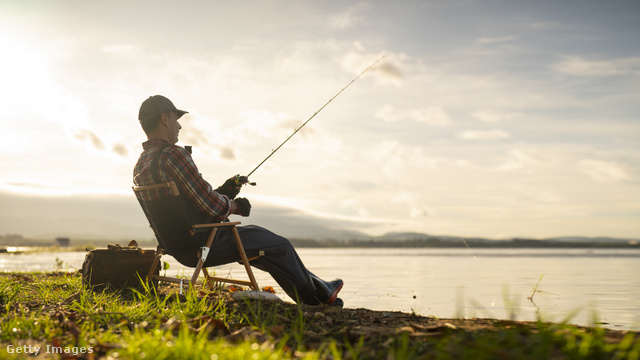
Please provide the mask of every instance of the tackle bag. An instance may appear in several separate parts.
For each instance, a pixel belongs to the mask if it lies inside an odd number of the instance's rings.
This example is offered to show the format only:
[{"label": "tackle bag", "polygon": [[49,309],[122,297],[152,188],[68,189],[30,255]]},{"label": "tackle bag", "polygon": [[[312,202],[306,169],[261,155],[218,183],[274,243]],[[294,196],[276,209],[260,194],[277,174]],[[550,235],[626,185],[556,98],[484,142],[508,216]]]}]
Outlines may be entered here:
[{"label": "tackle bag", "polygon": [[[83,284],[94,291],[100,292],[106,289],[115,290],[121,290],[127,288],[134,288],[139,290],[143,289],[141,279],[145,280],[156,254],[156,250],[144,249],[139,248],[133,240],[126,248],[119,245],[108,245],[108,249],[97,249],[90,251],[86,256],[82,268],[82,274]],[[160,261],[154,273],[158,276],[160,269]],[[157,281],[153,281],[153,287],[157,286]]]}]

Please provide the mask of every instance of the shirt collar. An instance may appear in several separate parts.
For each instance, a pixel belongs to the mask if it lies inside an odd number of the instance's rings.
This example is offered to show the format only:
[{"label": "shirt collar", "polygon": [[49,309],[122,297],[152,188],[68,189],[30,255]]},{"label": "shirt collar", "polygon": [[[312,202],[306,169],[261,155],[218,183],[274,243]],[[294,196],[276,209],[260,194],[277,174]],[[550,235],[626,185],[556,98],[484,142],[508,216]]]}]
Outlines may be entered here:
[{"label": "shirt collar", "polygon": [[149,139],[142,144],[144,150],[147,150],[155,148],[164,147],[171,145],[169,142],[163,139]]}]

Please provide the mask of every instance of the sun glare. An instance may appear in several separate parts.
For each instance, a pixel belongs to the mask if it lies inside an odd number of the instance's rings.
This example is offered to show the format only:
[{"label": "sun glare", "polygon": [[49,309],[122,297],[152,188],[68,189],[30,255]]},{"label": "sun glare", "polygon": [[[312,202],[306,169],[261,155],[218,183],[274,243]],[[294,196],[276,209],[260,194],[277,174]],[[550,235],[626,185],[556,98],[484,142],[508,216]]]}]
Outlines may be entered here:
[{"label": "sun glare", "polygon": [[16,106],[27,105],[27,101],[34,103],[33,94],[41,92],[43,88],[48,88],[47,84],[50,80],[50,73],[48,69],[48,63],[47,56],[35,48],[25,41],[1,30],[0,35],[0,44],[2,48],[7,50],[0,58],[0,78],[3,80],[0,83],[0,97],[9,103],[15,108]]}]

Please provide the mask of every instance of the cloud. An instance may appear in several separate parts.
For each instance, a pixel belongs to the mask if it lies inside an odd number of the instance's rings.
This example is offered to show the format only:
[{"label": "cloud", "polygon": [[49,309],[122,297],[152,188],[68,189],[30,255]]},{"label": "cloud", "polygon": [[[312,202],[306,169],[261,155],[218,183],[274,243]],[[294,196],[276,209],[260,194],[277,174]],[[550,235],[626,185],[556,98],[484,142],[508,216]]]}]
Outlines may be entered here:
[{"label": "cloud", "polygon": [[98,136],[95,131],[84,128],[72,129],[68,129],[74,142],[79,142],[81,146],[89,148],[87,149],[95,150],[102,153],[102,155],[115,155],[121,159],[127,158],[130,153],[129,148],[123,140],[121,135],[114,132]]},{"label": "cloud", "polygon": [[513,189],[527,198],[540,202],[545,203],[561,203],[565,201],[563,197],[551,191],[541,189],[527,185],[519,184],[512,186]]},{"label": "cloud", "polygon": [[544,164],[542,161],[520,149],[512,149],[508,154],[508,158],[501,164],[497,166],[494,170],[500,171],[504,171],[525,170],[532,173],[532,169],[538,168]]},{"label": "cloud", "polygon": [[342,12],[331,17],[328,23],[329,27],[340,30],[345,30],[353,27],[359,23],[363,22],[365,18],[361,13],[363,9],[368,6],[364,3],[359,4],[348,8]]},{"label": "cloud", "polygon": [[568,25],[564,23],[559,22],[547,21],[534,21],[527,24],[525,25],[530,28],[538,30],[564,30],[571,29],[571,26]]},{"label": "cloud", "polygon": [[291,126],[287,128],[282,124],[292,124],[290,115],[283,113],[274,113],[267,110],[255,110],[251,109],[242,111],[238,116],[243,120],[233,132],[243,134],[244,138],[265,139],[271,139],[275,137],[280,138],[283,134],[292,132]]},{"label": "cloud", "polygon": [[600,61],[588,60],[578,56],[564,56],[562,60],[551,67],[561,73],[577,76],[595,77],[600,76],[625,75],[640,75],[640,57],[626,58]]},{"label": "cloud", "polygon": [[98,150],[104,150],[105,146],[101,139],[93,132],[87,129],[79,129],[78,132],[74,137],[79,140],[84,141],[88,140],[93,146],[95,148]]},{"label": "cloud", "polygon": [[448,114],[442,109],[438,107],[433,107],[414,109],[409,109],[403,110],[397,109],[388,104],[386,104],[376,112],[375,117],[387,122],[395,122],[405,120],[428,124],[434,126],[447,126],[453,123]]},{"label": "cloud", "polygon": [[112,151],[118,155],[123,156],[121,157],[126,157],[128,154],[129,153],[127,148],[124,144],[120,143],[117,143],[113,146]]},{"label": "cloud", "polygon": [[399,79],[403,79],[403,75],[399,68],[389,62],[382,62],[371,69],[374,71],[379,72],[391,78]]},{"label": "cloud", "polygon": [[413,219],[433,215],[434,213],[428,206],[423,203],[419,195],[406,192],[401,192],[392,198],[391,202],[395,204],[399,204],[403,205],[403,208],[407,209],[409,217]]},{"label": "cloud", "polygon": [[[400,83],[404,76],[398,64],[401,60],[405,58],[405,55],[401,54],[388,54],[369,71],[382,76],[376,77],[379,82],[385,84],[391,84],[399,87]],[[383,54],[379,53],[375,54],[366,54],[359,52],[350,52],[342,59],[342,66],[355,74],[359,74],[373,64],[382,57]],[[361,44],[357,46],[361,48]]]},{"label": "cloud", "polygon": [[435,169],[440,165],[440,160],[425,155],[422,147],[418,146],[412,146],[404,145],[396,141],[391,141],[385,140],[378,146],[372,150],[367,152],[367,156],[371,157],[376,163],[380,164],[382,170],[389,175],[396,175],[408,171],[412,172],[417,168]]},{"label": "cloud", "polygon": [[465,131],[459,134],[460,138],[467,140],[478,140],[487,141],[500,140],[510,138],[510,134],[502,130],[496,129],[495,130],[481,131]]},{"label": "cloud", "polygon": [[234,152],[233,148],[229,147],[223,147],[221,148],[220,149],[220,156],[222,159],[231,160],[235,160],[236,158],[235,152]]},{"label": "cloud", "polygon": [[579,170],[597,182],[618,182],[632,179],[631,175],[627,171],[622,165],[614,162],[589,159],[580,160],[577,165]]},{"label": "cloud", "polygon": [[189,127],[181,131],[179,135],[181,141],[187,144],[194,146],[204,146],[209,145],[209,140],[205,134],[207,134],[206,130],[202,128],[196,124],[189,123]]},{"label": "cloud", "polygon": [[472,116],[481,121],[489,123],[493,123],[513,120],[522,116],[523,115],[519,113],[505,112],[501,112],[493,110],[482,110],[472,113]]},{"label": "cloud", "polygon": [[340,206],[341,208],[352,209],[356,211],[359,216],[365,217],[369,215],[367,208],[358,201],[357,199],[349,198],[350,199],[345,199],[341,202]]},{"label": "cloud", "polygon": [[477,39],[476,42],[480,44],[489,44],[500,43],[509,42],[515,39],[515,37],[513,36],[504,36],[502,37],[482,38]]},{"label": "cloud", "polygon": [[140,51],[140,47],[132,44],[120,44],[116,45],[109,45],[101,47],[101,52],[109,54],[114,54],[125,55],[132,54],[136,53]]}]

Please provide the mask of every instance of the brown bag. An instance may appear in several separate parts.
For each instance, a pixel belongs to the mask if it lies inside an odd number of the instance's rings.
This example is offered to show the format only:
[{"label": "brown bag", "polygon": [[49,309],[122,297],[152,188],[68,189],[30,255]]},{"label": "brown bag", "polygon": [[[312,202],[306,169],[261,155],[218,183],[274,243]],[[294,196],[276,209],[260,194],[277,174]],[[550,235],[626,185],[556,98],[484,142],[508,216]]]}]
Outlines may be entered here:
[{"label": "brown bag", "polygon": [[[133,240],[126,248],[119,245],[108,245],[108,249],[97,249],[90,251],[86,256],[82,268],[82,272],[83,284],[93,290],[99,292],[105,289],[116,290],[120,290],[128,288],[142,289],[141,279],[145,280],[156,254],[156,250],[140,249]],[[160,270],[160,262],[155,270],[155,274],[158,275]],[[157,280],[152,286],[157,286]]]}]

